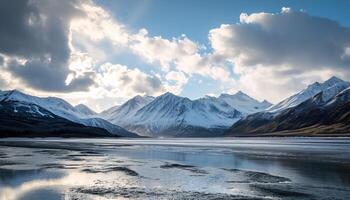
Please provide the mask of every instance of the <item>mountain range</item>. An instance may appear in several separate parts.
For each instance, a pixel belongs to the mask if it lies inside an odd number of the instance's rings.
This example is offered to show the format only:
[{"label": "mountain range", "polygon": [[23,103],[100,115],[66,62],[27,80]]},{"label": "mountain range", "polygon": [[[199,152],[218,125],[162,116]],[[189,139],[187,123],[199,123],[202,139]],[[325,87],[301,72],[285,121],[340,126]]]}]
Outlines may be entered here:
[{"label": "mountain range", "polygon": [[[47,124],[54,123],[56,118],[64,119],[68,122],[76,124],[83,125],[85,129],[95,127],[103,130],[107,133],[106,136],[124,136],[128,137],[137,135],[94,115],[94,114],[90,109],[86,110],[87,107],[81,106],[74,107],[70,104],[62,99],[54,97],[41,98],[25,94],[17,90],[13,90],[9,91],[0,91],[0,98],[1,108],[0,113],[4,116],[8,115],[11,116],[16,116],[17,121],[19,120],[31,122],[29,120],[39,117],[41,121],[45,121]],[[46,127],[37,126],[38,132],[46,132]],[[0,124],[4,127],[6,127],[7,123],[13,119],[8,117],[7,122],[3,121]],[[19,132],[28,130],[24,127],[23,130],[17,130]],[[66,126],[61,126],[62,130],[64,130]],[[59,129],[58,125],[55,130]],[[4,128],[2,132],[6,132]],[[22,115],[22,119],[20,119]]]},{"label": "mountain range", "polygon": [[335,77],[333,77],[323,83],[315,82],[299,92],[274,105],[266,101],[259,101],[240,91],[234,94],[222,94],[217,97],[209,96],[193,100],[185,97],[181,97],[168,92],[157,97],[147,96],[135,96],[124,103],[110,108],[100,113],[95,112],[85,105],[81,104],[74,106],[62,99],[54,97],[43,98],[25,94],[17,90],[5,91],[0,91],[0,136],[51,136],[108,137],[113,136],[136,137],[140,136],[157,137],[204,137],[227,136],[256,136],[275,135],[279,136],[294,135],[347,135],[350,127],[350,83]]},{"label": "mountain range", "polygon": [[350,83],[342,80],[336,77],[333,77],[323,83],[315,83],[310,85],[305,89],[294,95],[270,107],[264,111],[253,114],[241,119],[231,127],[227,134],[230,136],[248,136],[275,135],[279,136],[292,135],[315,135],[319,136],[326,135],[347,135],[350,131]]},{"label": "mountain range", "polygon": [[100,128],[86,126],[78,123],[75,123],[64,118],[60,117],[45,109],[35,104],[19,102],[17,101],[10,100],[6,101],[1,101],[0,104],[1,111],[0,112],[0,137],[102,137],[111,136],[109,132],[104,129]]},{"label": "mountain range", "polygon": [[222,136],[227,129],[235,122],[239,120],[240,118],[249,114],[263,110],[272,105],[266,101],[260,102],[250,97],[242,92],[239,92],[233,95],[225,94],[215,97],[208,96],[195,100],[191,100],[188,98],[177,96],[168,92],[155,98],[148,96],[136,96],[120,106],[109,109],[101,113],[101,117],[111,122],[119,125],[126,129],[137,133],[143,136],[157,137],[161,136],[172,137],[197,137]]}]

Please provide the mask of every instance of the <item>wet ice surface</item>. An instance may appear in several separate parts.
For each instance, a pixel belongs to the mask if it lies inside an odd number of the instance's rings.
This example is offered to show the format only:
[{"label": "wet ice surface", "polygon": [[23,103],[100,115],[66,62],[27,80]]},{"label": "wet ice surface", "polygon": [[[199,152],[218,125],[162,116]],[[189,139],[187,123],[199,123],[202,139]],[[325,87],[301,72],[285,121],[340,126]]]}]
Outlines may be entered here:
[{"label": "wet ice surface", "polygon": [[232,138],[218,139],[208,139],[4,139],[0,140],[0,200],[5,199],[347,199],[350,195],[350,140],[345,138],[330,139],[312,138],[276,138],[272,139],[262,138],[238,139]]}]

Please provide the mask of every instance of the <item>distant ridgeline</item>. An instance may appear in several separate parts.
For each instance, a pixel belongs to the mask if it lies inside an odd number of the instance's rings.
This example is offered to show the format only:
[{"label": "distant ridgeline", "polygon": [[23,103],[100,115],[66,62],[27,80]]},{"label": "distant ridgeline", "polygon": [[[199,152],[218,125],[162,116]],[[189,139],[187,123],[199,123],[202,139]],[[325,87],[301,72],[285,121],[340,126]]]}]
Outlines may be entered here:
[{"label": "distant ridgeline", "polygon": [[228,94],[223,94],[218,97],[207,96],[199,99],[193,100],[167,93],[157,97],[145,96],[136,96],[119,106],[115,106],[100,113],[96,113],[86,106],[81,104],[74,107],[62,99],[51,97],[43,98],[27,95],[16,90],[0,92],[0,136],[4,137],[15,136],[22,136],[89,137],[114,137],[118,136],[131,137],[145,136],[156,137],[205,137],[228,136],[257,136],[273,135],[277,136],[300,135],[346,135],[350,129],[350,83],[335,77],[333,77],[323,83],[314,83],[298,93],[274,105],[266,101],[258,101],[241,92],[232,95]]},{"label": "distant ridgeline", "polygon": [[228,132],[228,136],[261,136],[265,135],[286,136],[290,135],[321,136],[331,136],[340,135],[338,136],[350,135],[350,83],[335,77],[333,77],[323,83],[316,82],[305,89],[262,112],[256,113],[248,116],[240,120],[233,125]]},{"label": "distant ridgeline", "polygon": [[41,136],[46,137],[113,137],[123,136],[130,137],[137,136],[137,135],[107,121],[100,118],[96,117],[94,112],[89,112],[81,106],[74,107],[62,99],[53,97],[41,98],[22,93],[16,90],[10,91],[1,91],[0,94],[0,137],[20,136],[33,137]]}]

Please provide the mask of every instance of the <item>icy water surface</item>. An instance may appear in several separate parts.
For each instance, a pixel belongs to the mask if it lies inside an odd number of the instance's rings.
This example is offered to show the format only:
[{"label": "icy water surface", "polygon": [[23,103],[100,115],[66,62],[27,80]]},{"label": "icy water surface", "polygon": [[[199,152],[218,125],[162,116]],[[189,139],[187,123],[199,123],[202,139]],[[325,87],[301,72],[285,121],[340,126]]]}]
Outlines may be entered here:
[{"label": "icy water surface", "polygon": [[330,138],[251,138],[247,139],[227,138],[210,138],[206,139],[0,139],[0,200],[15,199],[168,199],[350,199],[350,140],[345,138],[334,139]]}]

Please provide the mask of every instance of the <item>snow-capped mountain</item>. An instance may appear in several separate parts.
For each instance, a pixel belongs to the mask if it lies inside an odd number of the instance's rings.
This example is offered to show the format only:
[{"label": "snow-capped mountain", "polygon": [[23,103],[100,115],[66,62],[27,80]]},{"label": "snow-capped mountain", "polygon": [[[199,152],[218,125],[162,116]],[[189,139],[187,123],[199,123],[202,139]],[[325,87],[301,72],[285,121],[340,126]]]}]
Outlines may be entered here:
[{"label": "snow-capped mountain", "polygon": [[[35,104],[13,100],[3,99],[0,103],[0,137],[100,137],[104,137],[113,136],[106,130],[101,128],[91,127],[76,123],[73,122],[58,116],[47,110]],[[4,94],[3,92],[0,93]]]},{"label": "snow-capped mountain", "polygon": [[240,91],[235,94],[232,95],[228,94],[222,94],[217,98],[220,100],[225,102],[243,114],[250,114],[262,111],[271,106],[272,104],[265,100],[261,102],[260,102],[244,93]]},{"label": "snow-capped mountain", "polygon": [[317,94],[321,92],[322,92],[323,98],[326,101],[333,97],[338,93],[343,90],[349,87],[350,87],[350,83],[333,76],[329,79],[323,83],[316,82],[310,85],[305,89],[294,95],[274,105],[267,109],[268,112],[272,112],[274,113],[282,111],[289,108],[297,106],[303,102],[311,98]]},{"label": "snow-capped mountain", "polygon": [[[112,134],[123,136],[134,136],[135,134],[129,132],[120,127],[100,118],[91,118],[91,116],[87,115],[80,110],[74,107],[70,104],[62,99],[54,97],[47,97],[45,98],[37,97],[25,94],[17,90],[12,90],[10,91],[2,91],[0,94],[0,101],[7,101],[20,102],[26,104],[31,104],[36,105],[47,110],[55,115],[76,123],[82,124],[86,126],[89,126],[103,128],[107,130]],[[36,110],[32,110],[31,112],[36,112]]]},{"label": "snow-capped mountain", "polygon": [[147,96],[137,96],[131,99],[119,106],[113,107],[101,113],[100,116],[112,123],[145,136],[217,136],[221,134],[223,130],[228,128],[236,121],[242,117],[265,109],[271,105],[268,101],[260,102],[250,97],[242,92],[239,92],[233,95],[227,94],[223,94],[218,97],[212,97],[208,96],[195,100],[191,100],[187,98],[180,97],[170,93],[166,93],[156,98]]},{"label": "snow-capped mountain", "polygon": [[155,99],[154,97],[150,96],[142,96],[138,95],[122,104],[123,105],[113,107],[103,112],[99,115],[103,118],[114,124],[121,125],[129,124],[128,121],[134,116],[137,111]]},{"label": "snow-capped mountain", "polygon": [[83,115],[76,109],[74,107],[64,100],[59,98],[53,97],[48,97],[44,98],[28,95],[21,92],[17,90],[12,90],[10,91],[3,91],[0,95],[0,101],[4,100],[9,101],[9,100],[28,103],[35,104],[40,106],[48,110],[56,115],[60,116],[67,119],[71,121],[77,122],[79,123],[81,118],[87,118],[87,116]]},{"label": "snow-capped mountain", "polygon": [[[335,77],[333,77],[323,83],[315,83],[307,87],[306,89],[274,106],[277,109],[272,109],[273,112],[262,112],[250,115],[234,124],[231,128],[229,132],[230,135],[264,134],[272,134],[277,131],[280,134],[341,134],[348,133],[350,126],[350,85],[349,83]],[[309,98],[305,97],[314,94],[312,93],[317,93]]]},{"label": "snow-capped mountain", "polygon": [[201,99],[193,101],[187,98],[177,96],[170,93],[165,93],[146,105],[140,109],[131,117],[119,119],[119,121],[123,127],[135,132],[141,135],[150,136],[217,136],[221,134],[223,130],[227,128],[241,117],[241,113],[236,110],[226,103],[217,101],[212,101],[209,99]]},{"label": "snow-capped mountain", "polygon": [[79,104],[73,107],[79,112],[81,116],[96,116],[97,114],[97,113],[90,109],[90,108],[83,104]]},{"label": "snow-capped mountain", "polygon": [[[86,106],[81,104],[75,107],[60,98],[52,97],[42,98],[25,94],[16,90],[8,91],[0,91],[0,104],[1,109],[0,116],[0,130],[18,131],[29,130],[33,132],[54,132],[68,130],[81,134],[83,129],[92,134],[92,130],[102,133],[104,129],[110,133],[122,136],[138,136],[128,131],[136,132],[144,136],[154,136],[159,137],[163,136],[178,137],[223,136],[228,129],[230,135],[251,133],[258,134],[289,131],[295,134],[301,130],[308,133],[332,133],[336,132],[344,134],[350,127],[350,83],[334,77],[322,83],[315,83],[310,85],[305,89],[275,105],[271,106],[269,102],[265,101],[260,102],[241,92],[232,95],[228,94],[223,94],[218,97],[207,96],[203,98],[192,100],[169,93],[164,94],[155,98],[148,96],[136,96],[119,106],[112,107],[98,115]],[[97,127],[100,129],[90,129],[88,127]],[[39,124],[38,129],[33,126]],[[17,125],[22,128],[16,129]],[[83,127],[80,131],[78,127]]]}]

